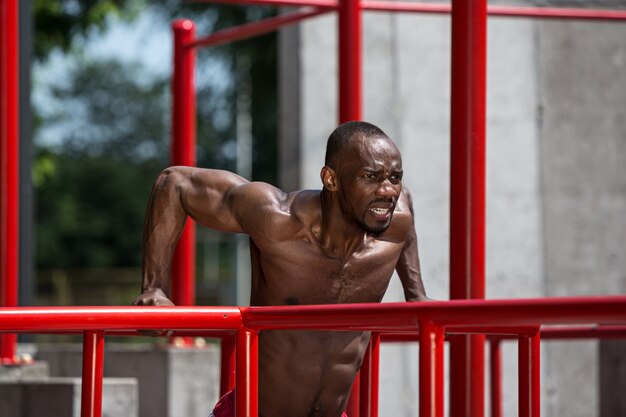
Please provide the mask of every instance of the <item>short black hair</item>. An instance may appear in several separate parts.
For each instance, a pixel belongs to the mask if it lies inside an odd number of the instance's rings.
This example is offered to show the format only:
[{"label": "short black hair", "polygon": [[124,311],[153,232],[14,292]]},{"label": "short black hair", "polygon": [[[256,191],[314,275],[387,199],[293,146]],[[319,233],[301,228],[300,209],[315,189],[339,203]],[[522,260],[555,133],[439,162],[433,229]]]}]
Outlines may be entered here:
[{"label": "short black hair", "polygon": [[351,121],[342,124],[335,129],[328,138],[325,159],[325,165],[332,167],[335,158],[346,148],[350,138],[357,134],[361,134],[365,137],[370,138],[388,138],[388,136],[378,127],[370,123],[362,121]]}]

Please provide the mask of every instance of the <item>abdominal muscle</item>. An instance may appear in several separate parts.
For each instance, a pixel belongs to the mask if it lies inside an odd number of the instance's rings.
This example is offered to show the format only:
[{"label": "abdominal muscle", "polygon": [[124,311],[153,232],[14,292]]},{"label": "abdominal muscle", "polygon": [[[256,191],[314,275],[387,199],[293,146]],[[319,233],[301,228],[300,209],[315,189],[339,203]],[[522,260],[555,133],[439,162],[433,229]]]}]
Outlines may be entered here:
[{"label": "abdominal muscle", "polygon": [[259,335],[259,417],[340,417],[345,408],[354,378],[361,364],[369,338],[369,332],[287,331],[265,331]]}]

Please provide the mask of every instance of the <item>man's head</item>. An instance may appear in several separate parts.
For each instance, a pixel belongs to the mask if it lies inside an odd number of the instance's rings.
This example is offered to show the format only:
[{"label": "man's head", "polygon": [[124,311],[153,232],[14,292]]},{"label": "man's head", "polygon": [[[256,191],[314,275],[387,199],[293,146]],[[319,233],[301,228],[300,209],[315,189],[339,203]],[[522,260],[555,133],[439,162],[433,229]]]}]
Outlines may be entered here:
[{"label": "man's head", "polygon": [[359,121],[342,124],[330,135],[327,145],[325,168],[322,168],[321,177],[325,190],[334,194],[345,218],[369,233],[379,234],[385,231],[390,224],[397,200],[402,190],[402,162],[399,150],[390,138],[380,128],[368,123]]}]

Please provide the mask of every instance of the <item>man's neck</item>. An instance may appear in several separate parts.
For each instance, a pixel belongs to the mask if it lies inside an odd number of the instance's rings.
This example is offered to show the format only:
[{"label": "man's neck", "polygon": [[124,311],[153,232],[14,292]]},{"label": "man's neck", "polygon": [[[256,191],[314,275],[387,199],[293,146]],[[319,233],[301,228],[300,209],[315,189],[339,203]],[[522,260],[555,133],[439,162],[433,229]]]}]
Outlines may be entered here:
[{"label": "man's neck", "polygon": [[367,237],[367,233],[357,225],[347,220],[338,202],[333,195],[323,190],[320,193],[320,222],[321,222],[319,239],[323,249],[328,256],[346,261],[353,254],[363,245]]}]

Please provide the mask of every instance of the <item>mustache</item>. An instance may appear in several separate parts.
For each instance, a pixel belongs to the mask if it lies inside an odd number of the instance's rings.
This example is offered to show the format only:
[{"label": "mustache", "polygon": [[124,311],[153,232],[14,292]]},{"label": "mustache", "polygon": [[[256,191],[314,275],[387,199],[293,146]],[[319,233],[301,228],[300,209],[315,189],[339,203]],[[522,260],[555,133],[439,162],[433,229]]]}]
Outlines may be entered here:
[{"label": "mustache", "polygon": [[380,197],[382,198],[377,198],[370,202],[370,204],[382,203],[385,204],[391,204],[395,207],[397,201],[396,198],[384,198]]}]

